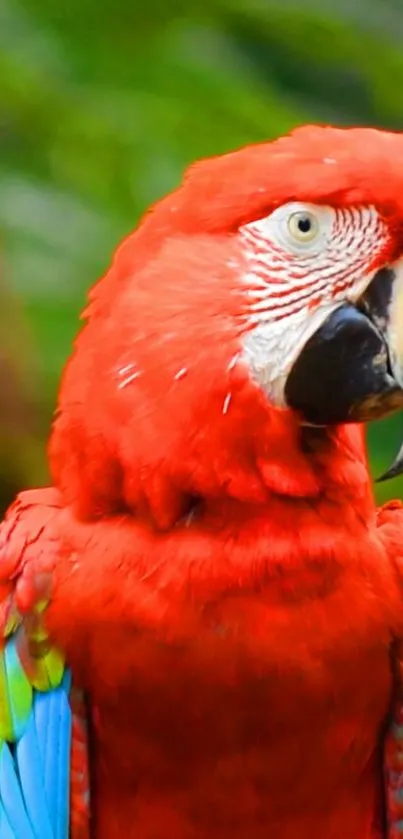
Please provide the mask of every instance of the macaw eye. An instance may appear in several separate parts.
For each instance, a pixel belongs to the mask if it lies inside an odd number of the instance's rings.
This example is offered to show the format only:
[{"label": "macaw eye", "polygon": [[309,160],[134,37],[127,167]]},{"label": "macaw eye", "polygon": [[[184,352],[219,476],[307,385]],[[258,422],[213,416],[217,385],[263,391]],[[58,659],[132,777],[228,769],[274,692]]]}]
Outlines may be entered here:
[{"label": "macaw eye", "polygon": [[301,210],[302,211],[293,212],[289,217],[287,223],[288,232],[292,238],[300,243],[310,243],[318,236],[319,230],[319,223],[317,218],[313,212]]},{"label": "macaw eye", "polygon": [[268,248],[272,243],[283,251],[285,258],[288,254],[299,259],[305,260],[317,256],[328,249],[335,231],[336,215],[335,209],[330,206],[310,204],[303,202],[288,202],[274,209],[269,215],[247,225],[243,229],[254,235],[258,235],[260,240],[266,240]]}]

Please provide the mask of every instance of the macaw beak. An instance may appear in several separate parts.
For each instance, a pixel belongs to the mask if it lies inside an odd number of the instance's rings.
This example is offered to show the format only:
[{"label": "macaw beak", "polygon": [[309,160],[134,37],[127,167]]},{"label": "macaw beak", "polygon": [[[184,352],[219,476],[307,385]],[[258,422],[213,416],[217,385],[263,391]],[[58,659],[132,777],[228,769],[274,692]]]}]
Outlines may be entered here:
[{"label": "macaw beak", "polygon": [[[396,264],[378,271],[362,296],[355,301],[343,303],[333,311],[306,343],[290,371],[285,385],[285,398],[288,406],[298,412],[304,422],[320,426],[368,421],[383,417],[403,407],[403,260]],[[403,473],[403,445],[393,464],[378,480],[385,480]]]}]

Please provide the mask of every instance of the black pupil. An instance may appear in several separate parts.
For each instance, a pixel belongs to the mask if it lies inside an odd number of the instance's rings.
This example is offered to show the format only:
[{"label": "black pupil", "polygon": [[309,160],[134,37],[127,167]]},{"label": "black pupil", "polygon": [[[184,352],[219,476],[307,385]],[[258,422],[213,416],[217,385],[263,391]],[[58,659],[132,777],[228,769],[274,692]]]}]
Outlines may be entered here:
[{"label": "black pupil", "polygon": [[304,216],[298,219],[298,227],[299,231],[303,233],[307,233],[310,231],[311,227],[311,221],[309,217],[308,216]]}]

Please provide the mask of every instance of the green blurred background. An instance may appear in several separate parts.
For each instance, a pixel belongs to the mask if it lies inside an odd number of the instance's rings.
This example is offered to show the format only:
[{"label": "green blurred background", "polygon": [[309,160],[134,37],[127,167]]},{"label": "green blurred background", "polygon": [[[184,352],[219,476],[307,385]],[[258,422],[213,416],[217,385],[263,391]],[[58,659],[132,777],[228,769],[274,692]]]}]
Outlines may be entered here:
[{"label": "green blurred background", "polygon": [[[133,227],[148,204],[176,185],[185,166],[194,159],[281,134],[300,122],[329,121],[339,124],[366,124],[403,129],[403,0],[293,0],[206,0],[187,3],[171,0],[68,0],[0,0],[0,333],[0,508],[19,487],[46,481],[45,446],[60,371],[70,348],[87,289],[106,268],[116,243]],[[375,474],[387,467],[403,436],[403,419],[399,416],[370,428],[371,465]],[[378,487],[379,499],[403,494],[403,484],[396,481]]]}]

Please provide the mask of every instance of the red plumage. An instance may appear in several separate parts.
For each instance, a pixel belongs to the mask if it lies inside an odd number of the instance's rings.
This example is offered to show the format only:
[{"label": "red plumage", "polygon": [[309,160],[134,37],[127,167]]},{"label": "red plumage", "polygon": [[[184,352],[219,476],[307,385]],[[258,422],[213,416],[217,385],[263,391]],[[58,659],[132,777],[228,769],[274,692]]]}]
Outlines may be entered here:
[{"label": "red plumage", "polygon": [[401,508],[377,516],[369,480],[362,429],[356,425],[319,430],[302,426],[293,412],[271,405],[239,356],[248,298],[237,280],[245,262],[236,233],[239,225],[265,215],[285,201],[300,200],[336,206],[375,205],[391,234],[378,263],[398,257],[403,216],[402,136],[360,129],[303,128],[286,138],[194,166],[180,189],[158,205],[120,249],[109,272],[92,293],[84,327],[64,376],[50,447],[50,462],[56,490],[25,495],[9,514],[0,570],[6,596],[25,572],[22,558],[25,533],[37,533],[38,549],[31,546],[27,574],[52,569],[52,597],[46,617],[51,637],[65,652],[77,683],[87,692],[91,709],[93,836],[97,839],[250,839],[378,839],[383,835],[382,740],[392,697],[391,645],[403,632],[401,561],[403,546]]}]

